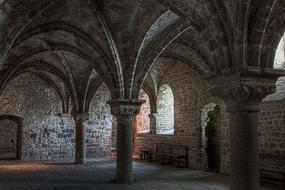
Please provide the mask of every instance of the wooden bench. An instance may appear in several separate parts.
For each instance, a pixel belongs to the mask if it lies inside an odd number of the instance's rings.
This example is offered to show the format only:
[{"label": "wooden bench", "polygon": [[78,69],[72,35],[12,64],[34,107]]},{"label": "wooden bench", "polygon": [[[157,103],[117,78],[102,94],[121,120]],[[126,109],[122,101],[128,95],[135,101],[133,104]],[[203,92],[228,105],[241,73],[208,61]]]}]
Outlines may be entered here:
[{"label": "wooden bench", "polygon": [[178,145],[172,145],[171,148],[171,156],[172,164],[173,164],[178,168],[184,167],[188,167],[188,146]]},{"label": "wooden bench", "polygon": [[[158,145],[157,143],[156,157],[158,161],[160,161],[161,164],[173,164],[177,167],[179,168],[184,167],[188,167],[188,146],[171,144],[163,143],[159,143]],[[152,155],[148,156],[151,157],[151,156]]]},{"label": "wooden bench", "polygon": [[166,143],[160,143],[156,145],[156,157],[158,161],[160,161],[161,164],[171,164],[171,145]]},{"label": "wooden bench", "polygon": [[261,182],[266,183],[274,184],[275,185],[282,186],[284,190],[285,190],[285,172],[279,171],[277,170],[265,169],[261,168],[263,169],[260,169],[260,176]]},{"label": "wooden bench", "polygon": [[155,144],[156,146],[154,147],[152,147],[148,149],[142,149],[140,152],[140,160],[148,160],[149,162],[156,161],[157,161],[157,148],[157,144]]},{"label": "wooden bench", "polygon": [[[282,163],[285,164],[285,157],[284,155],[266,154],[260,154],[260,159],[262,163],[263,161],[263,166],[261,166],[260,171],[260,178],[261,182],[266,183],[274,184],[275,185],[282,186],[284,190],[285,190],[285,170],[282,170],[277,167],[278,168],[271,168],[271,166],[270,162],[274,163],[274,164],[278,163]],[[265,165],[268,164],[268,166]]]},{"label": "wooden bench", "polygon": [[149,151],[147,150],[141,150],[140,157],[141,160],[148,160],[149,158]]}]

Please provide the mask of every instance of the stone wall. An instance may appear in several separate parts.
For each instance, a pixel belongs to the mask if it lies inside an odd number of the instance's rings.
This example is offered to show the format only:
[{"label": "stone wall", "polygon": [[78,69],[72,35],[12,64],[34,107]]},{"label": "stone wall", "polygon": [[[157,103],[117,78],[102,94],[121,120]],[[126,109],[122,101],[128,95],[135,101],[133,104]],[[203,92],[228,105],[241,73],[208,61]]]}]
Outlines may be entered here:
[{"label": "stone wall", "polygon": [[225,110],[225,106],[222,100],[214,97],[210,96],[207,90],[208,88],[207,84],[199,78],[198,73],[188,66],[183,64],[177,64],[172,69],[166,72],[160,83],[161,85],[168,84],[173,93],[175,102],[174,103],[174,135],[160,135],[156,134],[156,122],[155,113],[151,117],[151,132],[147,134],[135,134],[134,147],[134,156],[138,157],[140,154],[140,150],[153,148],[154,152],[156,143],[164,142],[166,143],[186,145],[189,147],[189,167],[196,169],[201,169],[202,165],[201,157],[202,151],[202,142],[201,111],[203,106],[209,103],[216,103],[221,109],[221,126],[220,133],[221,153],[222,161],[220,171],[225,174],[228,170],[229,162],[229,142],[227,138],[229,134],[228,125],[228,118]]},{"label": "stone wall", "polygon": [[110,112],[110,106],[106,102],[111,99],[111,96],[108,87],[103,83],[98,90],[91,104],[90,111],[90,116],[89,120],[85,123],[86,125],[86,142],[87,148],[86,150],[87,154],[87,158],[93,158],[97,157],[108,156],[111,154],[112,139],[112,116]]},{"label": "stone wall", "polygon": [[15,122],[11,120],[5,119],[1,120],[0,121],[0,158],[16,158],[17,150],[17,142],[18,124]]},{"label": "stone wall", "polygon": [[19,76],[9,84],[0,98],[0,115],[14,115],[23,118],[22,160],[49,160],[72,159],[74,154],[74,124],[71,117],[59,117],[57,113],[61,113],[61,100],[51,88],[43,81],[34,75],[24,74]]},{"label": "stone wall", "polygon": [[[18,116],[23,118],[23,136],[22,159],[25,160],[74,160],[75,137],[74,120],[70,115],[66,114],[60,116],[57,114],[62,112],[61,107],[61,101],[54,90],[49,87],[46,83],[35,76],[29,74],[25,74],[18,77],[11,82],[5,90],[0,100],[0,115],[11,115]],[[90,107],[90,119],[84,124],[86,125],[87,157],[91,158],[109,155],[111,151],[111,142],[112,120],[109,107],[105,102],[110,99],[110,91],[104,83],[98,90],[94,98]]]},{"label": "stone wall", "polygon": [[261,106],[261,111],[259,115],[259,133],[260,151],[261,153],[280,154],[284,154],[285,156],[285,101],[277,101],[273,102],[263,102]]},{"label": "stone wall", "polygon": [[[210,96],[207,90],[209,88],[205,82],[201,80],[196,72],[183,65],[177,65],[176,68],[166,72],[161,82],[162,85],[165,84],[169,85],[173,92],[175,101],[174,104],[174,125],[175,131],[173,136],[161,135],[156,134],[156,114],[152,114],[151,119],[151,132],[147,134],[135,134],[135,141],[134,156],[138,157],[141,150],[148,149],[155,151],[155,145],[162,142],[186,145],[189,147],[189,167],[197,169],[201,169],[203,156],[201,150],[203,150],[201,140],[202,136],[202,128],[200,122],[201,112],[201,108],[208,103],[216,103],[221,109],[221,125],[219,131],[220,154],[221,160],[220,173],[230,174],[230,137],[229,116],[226,112],[226,108],[224,102],[220,99]],[[285,165],[284,161],[280,161],[280,157],[284,159],[285,151],[285,102],[280,95],[284,95],[284,87],[279,85],[277,94],[268,96],[261,105],[261,111],[259,115],[259,133],[260,151],[261,159],[260,164],[262,169],[272,169],[285,171]],[[273,156],[268,158],[268,153]]]},{"label": "stone wall", "polygon": [[[73,159],[74,153],[74,124],[73,119],[69,116],[61,117],[57,115],[61,112],[61,101],[54,91],[44,82],[35,76],[27,74],[15,78],[8,86],[0,98],[0,114],[18,116],[23,118],[23,136],[22,159],[27,160],[60,160]],[[221,149],[221,164],[220,169],[221,173],[229,173],[230,142],[229,137],[230,130],[229,125],[228,115],[225,110],[225,105],[222,100],[209,95],[207,89],[209,88],[205,82],[201,80],[196,72],[187,66],[182,64],[176,66],[174,69],[167,71],[161,81],[161,85],[167,84],[172,90],[175,101],[174,108],[174,127],[175,131],[174,135],[160,135],[156,134],[156,122],[155,113],[150,116],[150,132],[143,134],[135,134],[135,140],[134,155],[139,156],[140,150],[152,148],[155,149],[155,144],[162,142],[185,145],[189,146],[189,167],[197,169],[202,169],[202,140],[201,111],[204,105],[211,103],[217,104],[221,109],[221,125],[219,131],[219,141]],[[260,151],[261,155],[271,154],[276,156],[270,159],[263,155],[260,163],[262,168],[273,168],[284,171],[284,163],[278,159],[285,155],[285,100],[275,101],[266,100],[261,106],[259,125],[259,129]],[[90,119],[86,122],[87,128],[87,156],[90,158],[110,155],[112,150],[116,145],[116,120],[112,118],[109,107],[105,102],[110,99],[110,92],[104,83],[99,89],[95,96],[91,106],[90,115]],[[1,145],[5,144],[9,140],[1,140]],[[0,134],[5,136],[6,132],[1,129]],[[9,126],[0,122],[0,129],[2,125]],[[10,145],[4,146],[9,149]],[[271,160],[275,157],[277,161]],[[6,130],[13,130],[10,127]]]},{"label": "stone wall", "polygon": [[259,115],[259,140],[260,146],[261,160],[260,164],[262,169],[269,169],[277,171],[285,171],[285,113],[285,100],[281,101],[267,101],[262,103],[261,107],[261,111]]}]

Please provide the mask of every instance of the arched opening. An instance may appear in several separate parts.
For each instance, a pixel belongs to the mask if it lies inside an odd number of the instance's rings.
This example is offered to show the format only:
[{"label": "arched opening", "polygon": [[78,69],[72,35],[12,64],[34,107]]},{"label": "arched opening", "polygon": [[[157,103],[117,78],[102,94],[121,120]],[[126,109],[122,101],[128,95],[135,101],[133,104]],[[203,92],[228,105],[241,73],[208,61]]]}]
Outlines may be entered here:
[{"label": "arched opening", "polygon": [[141,107],[140,112],[136,117],[136,133],[150,133],[150,120],[149,115],[151,114],[150,107],[150,101],[149,97],[145,91],[143,90],[141,90],[139,95],[139,99],[146,100],[146,101]]},{"label": "arched opening", "polygon": [[[277,69],[285,69],[285,35],[284,35],[281,40],[276,50],[274,62],[274,68]],[[268,96],[262,101],[264,101],[268,102],[269,101],[276,101],[285,100],[285,77],[281,77],[277,80],[276,85],[276,91],[275,93]]]},{"label": "arched opening", "polygon": [[157,115],[156,130],[156,134],[163,135],[174,135],[174,98],[173,93],[169,85],[165,84],[159,88],[159,90],[157,96]]},{"label": "arched opening", "polygon": [[284,69],[285,67],[285,36],[283,36],[279,43],[279,44],[276,50],[274,62],[274,68],[277,69]]},{"label": "arched opening", "polygon": [[219,144],[220,135],[219,131],[221,123],[221,115],[219,106],[218,106],[214,103],[209,103],[202,108],[201,112],[201,116],[202,138],[202,157],[201,155],[202,161],[202,168],[205,170],[218,173],[220,170],[220,164],[221,160],[220,155],[220,142]]},{"label": "arched opening", "polygon": [[22,145],[22,120],[20,117],[8,115],[4,115],[0,116],[0,158],[1,160],[12,159],[21,159]]}]

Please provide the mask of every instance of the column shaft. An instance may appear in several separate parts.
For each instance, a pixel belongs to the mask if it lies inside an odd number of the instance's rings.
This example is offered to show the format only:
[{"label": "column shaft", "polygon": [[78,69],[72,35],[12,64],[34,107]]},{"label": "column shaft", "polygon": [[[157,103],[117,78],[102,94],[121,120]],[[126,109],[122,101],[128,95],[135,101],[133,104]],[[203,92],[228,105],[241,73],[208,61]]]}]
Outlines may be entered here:
[{"label": "column shaft", "polygon": [[75,154],[75,163],[78,164],[85,164],[86,162],[86,131],[83,120],[81,119],[77,119],[76,122],[75,126],[76,132],[76,137]]},{"label": "column shaft", "polygon": [[259,163],[258,140],[258,112],[244,112],[240,112],[232,113],[230,122],[231,124],[230,133],[231,141],[231,190],[259,190]]},{"label": "column shaft", "polygon": [[127,183],[132,181],[133,179],[132,170],[133,158],[132,160],[133,148],[133,134],[134,120],[126,122],[127,121],[118,121],[117,132],[117,160],[116,181],[118,182]]}]

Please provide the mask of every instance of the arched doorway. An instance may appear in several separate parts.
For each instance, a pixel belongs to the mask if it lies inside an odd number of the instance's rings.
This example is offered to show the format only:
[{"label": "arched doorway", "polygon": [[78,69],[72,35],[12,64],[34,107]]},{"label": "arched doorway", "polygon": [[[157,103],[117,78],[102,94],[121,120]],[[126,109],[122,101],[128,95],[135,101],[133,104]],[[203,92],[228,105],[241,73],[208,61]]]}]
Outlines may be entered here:
[{"label": "arched doorway", "polygon": [[8,115],[4,115],[0,116],[0,158],[1,160],[14,159],[21,159],[22,136],[22,120],[20,117]]},{"label": "arched doorway", "polygon": [[220,145],[219,141],[220,137],[220,132],[221,120],[220,107],[213,103],[209,103],[202,108],[201,118],[202,134],[202,168],[207,171],[219,173],[220,169],[220,164],[221,160],[220,155]]}]

